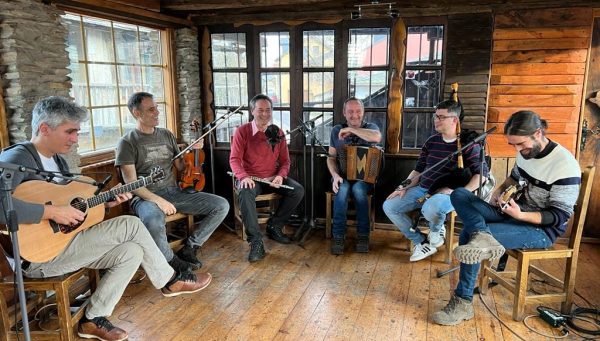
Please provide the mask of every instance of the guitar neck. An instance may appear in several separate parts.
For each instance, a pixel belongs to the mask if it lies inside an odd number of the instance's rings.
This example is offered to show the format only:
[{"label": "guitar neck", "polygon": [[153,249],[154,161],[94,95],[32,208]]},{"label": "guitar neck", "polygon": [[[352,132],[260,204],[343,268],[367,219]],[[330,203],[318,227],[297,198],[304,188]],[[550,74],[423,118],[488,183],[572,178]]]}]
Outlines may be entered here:
[{"label": "guitar neck", "polygon": [[102,204],[113,199],[116,195],[128,192],[144,187],[149,184],[152,183],[151,176],[149,176],[140,179],[134,182],[128,183],[119,187],[110,190],[106,192],[101,193],[98,195],[87,199],[88,207],[94,207],[98,205]]}]

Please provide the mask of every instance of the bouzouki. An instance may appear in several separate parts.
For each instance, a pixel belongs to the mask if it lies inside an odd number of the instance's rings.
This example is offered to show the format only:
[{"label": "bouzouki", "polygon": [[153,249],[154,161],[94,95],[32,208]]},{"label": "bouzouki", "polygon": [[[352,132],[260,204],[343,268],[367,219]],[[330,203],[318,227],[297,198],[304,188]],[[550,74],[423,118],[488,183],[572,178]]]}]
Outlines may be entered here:
[{"label": "bouzouki", "polygon": [[[147,177],[142,177],[138,180],[99,194],[94,196],[97,187],[92,185],[78,182],[71,182],[67,184],[58,184],[37,180],[23,182],[15,190],[13,197],[23,201],[45,205],[51,205],[64,206],[69,205],[78,209],[85,213],[85,219],[78,224],[66,225],[59,224],[51,220],[43,220],[35,224],[19,224],[18,237],[21,257],[31,262],[46,262],[57,256],[70,242],[78,233],[104,220],[105,211],[102,204],[113,199],[117,195],[138,189],[162,180],[165,176],[164,170],[156,166]],[[91,181],[94,179],[82,177]]]}]

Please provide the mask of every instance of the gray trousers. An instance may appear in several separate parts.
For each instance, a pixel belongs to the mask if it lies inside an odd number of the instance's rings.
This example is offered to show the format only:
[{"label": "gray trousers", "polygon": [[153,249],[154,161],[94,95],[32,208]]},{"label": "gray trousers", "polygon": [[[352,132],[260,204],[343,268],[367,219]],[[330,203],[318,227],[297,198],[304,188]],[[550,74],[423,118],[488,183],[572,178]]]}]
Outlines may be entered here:
[{"label": "gray trousers", "polygon": [[82,268],[103,269],[107,270],[101,279],[98,288],[91,296],[86,312],[87,319],[110,316],[140,264],[155,288],[162,288],[174,276],[174,271],[169,265],[141,221],[135,216],[121,216],[100,223],[78,234],[65,249],[62,253],[50,261],[42,263],[31,263],[28,269],[24,272],[25,276],[32,278],[41,278],[57,276],[73,272]]},{"label": "gray trousers", "polygon": [[[187,239],[186,244],[190,246],[202,246],[205,242],[226,217],[229,210],[229,203],[222,197],[208,193],[203,192],[199,192],[191,194],[182,192],[178,187],[169,187],[164,189],[156,191],[155,194],[160,196],[174,205],[178,212],[189,214],[206,216],[201,221],[196,224],[197,226],[191,236]],[[132,201],[131,207],[135,213],[142,221],[163,254],[168,261],[172,259],[174,254],[167,241],[165,215],[161,209],[153,202],[144,200],[136,196]]]}]

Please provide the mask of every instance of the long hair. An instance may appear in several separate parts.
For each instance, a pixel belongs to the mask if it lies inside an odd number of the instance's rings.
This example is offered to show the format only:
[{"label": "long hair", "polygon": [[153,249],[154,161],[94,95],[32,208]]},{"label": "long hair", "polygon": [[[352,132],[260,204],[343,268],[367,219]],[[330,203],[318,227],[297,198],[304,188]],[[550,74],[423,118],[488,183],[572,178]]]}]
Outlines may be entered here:
[{"label": "long hair", "polygon": [[529,136],[534,134],[536,130],[540,129],[543,135],[548,126],[547,121],[543,119],[535,112],[526,110],[522,110],[514,113],[511,116],[507,121],[504,127],[504,135]]}]

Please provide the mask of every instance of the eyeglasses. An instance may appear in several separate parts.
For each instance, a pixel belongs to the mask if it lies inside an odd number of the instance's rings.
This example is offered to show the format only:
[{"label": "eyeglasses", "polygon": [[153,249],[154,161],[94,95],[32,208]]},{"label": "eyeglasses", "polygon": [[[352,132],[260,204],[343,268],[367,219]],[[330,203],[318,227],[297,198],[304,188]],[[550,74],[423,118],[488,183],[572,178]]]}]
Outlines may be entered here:
[{"label": "eyeglasses", "polygon": [[437,120],[435,119],[440,120],[444,120],[448,118],[455,117],[457,116],[449,116],[433,114],[432,117],[432,119]]}]

